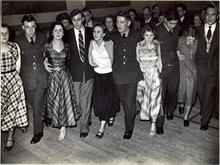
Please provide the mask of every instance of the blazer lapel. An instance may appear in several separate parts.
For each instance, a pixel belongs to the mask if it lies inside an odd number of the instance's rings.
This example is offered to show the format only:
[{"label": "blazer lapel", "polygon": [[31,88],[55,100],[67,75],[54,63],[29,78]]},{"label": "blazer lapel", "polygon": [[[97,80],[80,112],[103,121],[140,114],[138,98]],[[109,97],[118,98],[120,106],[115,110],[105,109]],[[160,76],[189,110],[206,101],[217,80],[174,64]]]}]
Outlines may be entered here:
[{"label": "blazer lapel", "polygon": [[208,54],[209,56],[214,54],[215,49],[218,45],[216,44],[218,44],[217,40],[218,42],[219,32],[218,28],[219,28],[218,24],[217,24],[214,32],[213,35],[212,42],[211,40],[210,50]]}]

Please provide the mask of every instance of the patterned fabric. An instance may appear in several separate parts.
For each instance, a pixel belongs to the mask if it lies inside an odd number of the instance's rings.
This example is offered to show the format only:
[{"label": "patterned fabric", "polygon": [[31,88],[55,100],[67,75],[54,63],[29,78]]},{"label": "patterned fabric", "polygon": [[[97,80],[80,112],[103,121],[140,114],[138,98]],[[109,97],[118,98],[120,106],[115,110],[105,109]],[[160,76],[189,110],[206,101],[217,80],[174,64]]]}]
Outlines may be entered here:
[{"label": "patterned fabric", "polygon": [[14,70],[16,69],[16,62],[18,59],[18,51],[15,43],[13,43],[9,42],[9,52],[3,53],[2,52],[1,67],[1,72],[10,72],[8,73],[1,74],[1,127],[2,131],[10,131],[14,129],[14,127],[24,127],[28,125],[27,114],[24,91],[22,84],[22,81],[17,71],[13,71]]},{"label": "patterned fabric", "polygon": [[188,45],[185,37],[181,37],[179,40],[178,46],[178,50],[185,56],[185,59],[182,61],[180,61],[180,81],[178,93],[178,102],[186,103],[184,104],[187,106],[191,106],[194,104],[196,95],[197,74],[197,72],[195,62],[195,56],[197,48],[197,39],[192,45]]},{"label": "patterned fabric", "polygon": [[51,43],[45,45],[44,50],[45,53],[53,67],[54,68],[58,69],[51,72],[49,76],[49,84],[46,101],[47,114],[48,116],[52,121],[52,127],[73,126],[77,125],[76,124],[76,120],[78,120],[80,116],[80,110],[78,105],[76,101],[76,97],[72,78],[68,70],[68,68],[66,68],[65,63],[68,57],[69,52],[69,48],[68,45],[65,45],[64,49],[60,52],[55,51]]},{"label": "patterned fabric", "polygon": [[85,47],[82,33],[81,32],[80,30],[79,33],[79,44],[80,54],[79,52],[80,58],[82,61],[83,63],[85,60]]},{"label": "patterned fabric", "polygon": [[137,94],[137,100],[140,102],[141,106],[140,119],[143,120],[149,120],[151,116],[152,122],[156,122],[161,106],[161,94],[162,90],[161,81],[159,77],[159,65],[157,64],[159,60],[158,51],[158,46],[157,42],[153,42],[153,43],[149,45],[147,44],[143,44],[142,40],[141,42],[138,43],[137,48],[137,58],[139,62],[141,70],[142,70],[144,78],[144,80],[142,80],[138,83]]}]

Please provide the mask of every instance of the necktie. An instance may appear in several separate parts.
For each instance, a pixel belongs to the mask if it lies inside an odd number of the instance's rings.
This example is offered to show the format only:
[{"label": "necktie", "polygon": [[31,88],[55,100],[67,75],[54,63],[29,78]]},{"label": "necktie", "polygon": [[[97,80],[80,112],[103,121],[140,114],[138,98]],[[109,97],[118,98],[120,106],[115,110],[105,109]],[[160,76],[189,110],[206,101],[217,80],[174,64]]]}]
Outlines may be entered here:
[{"label": "necktie", "polygon": [[122,38],[125,39],[126,38],[126,34],[124,33],[123,32]]},{"label": "necktie", "polygon": [[172,30],[169,30],[169,34],[172,35]]},{"label": "necktie", "polygon": [[79,31],[79,48],[80,52],[79,55],[82,62],[86,61],[85,60],[85,49],[83,37],[81,31]]},{"label": "necktie", "polygon": [[33,45],[34,45],[34,42],[33,37],[30,37],[31,41],[30,43]]},{"label": "necktie", "polygon": [[209,29],[207,33],[207,39],[210,40],[211,36],[211,26],[209,26]]}]

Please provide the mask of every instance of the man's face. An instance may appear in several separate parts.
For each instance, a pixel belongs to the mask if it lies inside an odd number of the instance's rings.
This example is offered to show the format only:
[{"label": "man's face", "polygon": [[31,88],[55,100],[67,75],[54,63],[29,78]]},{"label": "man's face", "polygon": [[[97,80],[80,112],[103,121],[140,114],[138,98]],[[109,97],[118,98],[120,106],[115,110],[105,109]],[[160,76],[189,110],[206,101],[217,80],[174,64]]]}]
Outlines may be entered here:
[{"label": "man's face", "polygon": [[36,23],[35,21],[28,22],[26,21],[25,20],[22,26],[22,27],[25,32],[26,36],[31,37],[33,37],[34,36],[36,32],[36,26],[37,28]]},{"label": "man's face", "polygon": [[75,28],[79,30],[80,29],[84,26],[83,25],[84,18],[81,13],[78,14],[72,17],[72,20],[71,18],[74,28]]},{"label": "man's face", "polygon": [[120,33],[122,33],[126,32],[130,25],[131,21],[126,19],[126,18],[121,16],[117,16],[116,22],[117,28]]},{"label": "man's face", "polygon": [[187,12],[180,7],[177,7],[177,11],[180,18],[182,18],[185,14]]},{"label": "man's face", "polygon": [[216,21],[218,17],[218,16],[217,12],[215,8],[208,8],[206,12],[206,22],[208,25],[212,25],[212,24],[216,23]]},{"label": "man's face", "polygon": [[178,20],[172,20],[168,21],[165,17],[165,22],[166,26],[170,29],[168,30],[172,30],[177,24]]},{"label": "man's face", "polygon": [[113,19],[111,18],[106,18],[105,23],[107,29],[109,30],[113,29],[114,23],[113,24]]},{"label": "man's face", "polygon": [[69,25],[69,20],[67,19],[63,19],[61,22],[64,26],[66,29]]},{"label": "man's face", "polygon": [[89,22],[91,19],[91,13],[90,15],[89,11],[84,11],[86,12],[83,12],[84,17],[86,22]]},{"label": "man's face", "polygon": [[144,16],[144,18],[150,18],[151,16],[151,11],[147,8],[145,8],[143,12]]}]

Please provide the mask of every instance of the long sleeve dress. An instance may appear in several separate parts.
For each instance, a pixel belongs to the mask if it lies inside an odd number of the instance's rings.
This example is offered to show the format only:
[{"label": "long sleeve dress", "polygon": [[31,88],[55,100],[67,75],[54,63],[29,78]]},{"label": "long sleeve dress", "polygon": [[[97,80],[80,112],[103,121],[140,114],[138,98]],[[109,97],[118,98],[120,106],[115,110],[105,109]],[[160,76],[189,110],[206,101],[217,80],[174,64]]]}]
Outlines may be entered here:
[{"label": "long sleeve dress", "polygon": [[16,127],[24,127],[28,125],[27,112],[24,91],[21,78],[20,78],[19,74],[16,70],[16,63],[19,57],[17,44],[10,42],[9,43],[9,51],[7,52],[2,52],[1,63],[1,127],[2,131],[11,131]]},{"label": "long sleeve dress", "polygon": [[140,119],[143,120],[148,120],[151,118],[152,122],[156,122],[161,106],[161,98],[162,86],[161,81],[159,77],[159,73],[160,73],[162,67],[160,53],[160,46],[158,41],[154,40],[150,44],[146,44],[144,41],[140,41],[137,45],[137,59],[140,65],[141,70],[143,73],[144,80],[143,80],[138,83],[137,94],[137,100],[141,103]]},{"label": "long sleeve dress", "polygon": [[69,56],[69,48],[67,44],[65,45],[63,50],[59,52],[53,49],[53,47],[52,43],[47,43],[44,47],[44,53],[47,58],[48,58],[48,62],[51,64],[53,68],[60,68],[57,70],[53,70],[49,75],[48,89],[47,93],[46,102],[46,107],[48,118],[51,119],[51,123],[52,127],[58,127],[58,128],[63,126],[67,127],[68,126],[76,126],[76,120],[78,120],[80,116],[80,110],[78,105],[76,101],[76,97],[74,87],[73,81],[68,69],[66,66],[66,60],[68,60]]},{"label": "long sleeve dress", "polygon": [[181,61],[180,62],[180,81],[178,93],[178,102],[185,103],[185,106],[192,106],[195,102],[196,91],[197,77],[197,72],[195,62],[195,55],[197,48],[197,40],[194,41],[192,45],[188,44],[187,43],[186,37],[180,37],[177,50],[178,50],[184,55],[185,59]]}]

